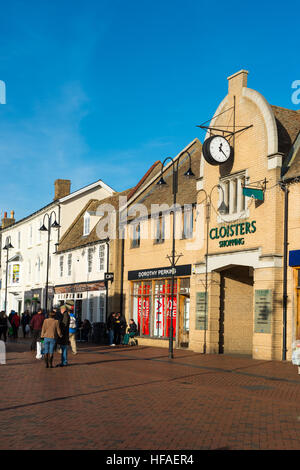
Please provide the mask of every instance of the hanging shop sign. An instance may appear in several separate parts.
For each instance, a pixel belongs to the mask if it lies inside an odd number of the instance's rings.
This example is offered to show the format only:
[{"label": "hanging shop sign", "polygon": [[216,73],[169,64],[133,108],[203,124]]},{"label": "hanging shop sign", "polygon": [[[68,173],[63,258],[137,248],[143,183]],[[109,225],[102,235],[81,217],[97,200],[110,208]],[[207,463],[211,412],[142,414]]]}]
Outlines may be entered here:
[{"label": "hanging shop sign", "polygon": [[246,222],[228,225],[219,227],[215,227],[210,230],[209,235],[210,239],[214,240],[215,239],[225,239],[219,241],[219,248],[233,246],[244,245],[245,241],[244,237],[239,236],[244,235],[252,234],[256,232],[256,221],[251,222]]},{"label": "hanging shop sign", "polygon": [[255,290],[255,309],[254,307],[255,315],[255,322],[254,333],[271,333],[271,324],[272,302],[272,290],[268,290],[264,289],[265,290]]},{"label": "hanging shop sign", "polygon": [[105,278],[104,276],[105,281],[109,281],[113,282],[114,278],[114,273],[111,273],[109,272],[104,274]]},{"label": "hanging shop sign", "polygon": [[263,201],[264,199],[264,191],[261,189],[254,188],[248,187],[243,187],[242,190],[242,192],[245,197],[250,197],[259,200]]},{"label": "hanging shop sign", "polygon": [[174,274],[175,277],[182,276],[187,276],[191,275],[191,265],[182,265],[178,266],[173,267],[175,268],[169,267],[155,268],[151,269],[141,270],[128,271],[128,280],[132,280],[164,278],[168,278]]}]

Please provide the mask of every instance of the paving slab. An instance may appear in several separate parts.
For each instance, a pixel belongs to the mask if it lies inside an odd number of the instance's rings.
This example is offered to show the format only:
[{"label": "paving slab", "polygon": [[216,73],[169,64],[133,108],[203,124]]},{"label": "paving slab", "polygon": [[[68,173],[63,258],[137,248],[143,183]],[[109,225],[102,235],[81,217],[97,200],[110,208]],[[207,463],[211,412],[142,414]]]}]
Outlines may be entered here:
[{"label": "paving slab", "polygon": [[[43,361],[36,360],[30,349],[30,338],[7,342],[7,365],[0,365],[0,382],[2,397],[0,408],[0,449],[15,450],[133,450],[214,450],[218,449],[241,450],[300,450],[300,377],[295,366],[288,362],[255,360],[245,357],[197,354],[187,350],[174,350],[174,359],[168,359],[168,350],[163,348],[122,346],[116,347],[79,343],[77,356],[69,353],[69,367],[46,369]],[[55,353],[55,363],[59,363],[59,354]]]}]

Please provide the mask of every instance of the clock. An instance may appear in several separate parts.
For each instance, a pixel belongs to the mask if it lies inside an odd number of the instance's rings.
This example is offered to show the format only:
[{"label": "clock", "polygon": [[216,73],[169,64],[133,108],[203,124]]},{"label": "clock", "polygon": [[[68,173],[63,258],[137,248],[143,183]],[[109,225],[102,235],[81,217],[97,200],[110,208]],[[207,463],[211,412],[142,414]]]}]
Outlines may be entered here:
[{"label": "clock", "polygon": [[230,145],[228,141],[222,136],[218,135],[213,135],[204,141],[202,149],[203,155],[205,159],[209,164],[214,165],[220,165],[227,162],[233,155],[233,149]]}]

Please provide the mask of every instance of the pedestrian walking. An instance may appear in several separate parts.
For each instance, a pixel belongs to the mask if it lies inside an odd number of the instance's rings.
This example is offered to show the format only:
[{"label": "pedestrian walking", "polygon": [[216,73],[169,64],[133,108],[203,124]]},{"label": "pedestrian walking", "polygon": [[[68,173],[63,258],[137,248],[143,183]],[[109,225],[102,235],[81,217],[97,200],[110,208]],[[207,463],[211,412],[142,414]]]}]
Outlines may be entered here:
[{"label": "pedestrian walking", "polygon": [[58,337],[62,337],[62,335],[59,324],[59,321],[55,319],[56,312],[49,312],[49,317],[44,320],[42,327],[41,336],[44,340],[44,357],[46,365],[46,368],[53,368],[53,358],[55,346]]},{"label": "pedestrian walking", "polygon": [[67,366],[68,364],[67,355],[69,340],[69,333],[70,317],[68,311],[68,306],[65,304],[59,308],[62,316],[61,321],[60,319],[59,324],[62,336],[58,338],[57,343],[60,347],[61,351],[61,363],[56,366],[56,367],[60,366],[61,367]]},{"label": "pedestrian walking", "polygon": [[75,315],[71,310],[69,313],[70,317],[69,334],[69,339],[72,351],[72,352],[75,356],[77,353],[76,340],[77,324]]},{"label": "pedestrian walking", "polygon": [[21,320],[21,324],[23,332],[23,337],[25,338],[28,333],[29,333],[30,329],[29,325],[31,320],[30,315],[28,310],[26,310],[22,315]]},{"label": "pedestrian walking", "polygon": [[13,332],[13,338],[16,339],[18,338],[18,331],[20,324],[20,318],[18,314],[13,310],[12,309],[9,319]]},{"label": "pedestrian walking", "polygon": [[40,343],[42,326],[45,319],[43,314],[42,313],[42,309],[39,309],[37,313],[33,315],[33,316],[30,322],[30,328],[32,329],[32,333],[33,339],[31,346],[31,350],[35,351],[36,349],[37,353],[36,356],[37,360],[42,358],[41,349],[41,341]]},{"label": "pedestrian walking", "polygon": [[3,335],[4,342],[8,341],[7,340],[7,337],[8,321],[5,311],[1,311],[0,314],[0,341]]},{"label": "pedestrian walking", "polygon": [[107,327],[109,343],[110,346],[115,346],[114,339],[115,332],[114,331],[114,326],[115,316],[116,316],[115,312],[112,312],[109,316],[107,320]]}]

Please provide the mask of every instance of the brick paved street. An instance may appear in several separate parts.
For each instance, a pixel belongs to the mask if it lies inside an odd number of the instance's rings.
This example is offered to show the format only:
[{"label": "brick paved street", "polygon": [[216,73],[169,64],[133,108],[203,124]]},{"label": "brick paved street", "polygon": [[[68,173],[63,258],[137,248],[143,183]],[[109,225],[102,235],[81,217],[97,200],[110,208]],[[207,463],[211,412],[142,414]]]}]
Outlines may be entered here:
[{"label": "brick paved street", "polygon": [[[43,362],[37,361],[29,350],[29,343],[20,338],[19,343],[7,343],[7,364],[0,366],[0,380],[2,395],[0,414],[0,449],[59,449],[156,450],[271,449],[300,449],[300,377],[297,373],[297,368],[290,363],[252,360],[247,358],[196,354],[189,351],[176,350],[174,361],[168,361],[168,350],[146,347],[111,347],[79,344],[79,355],[69,354],[70,366],[65,368],[46,369]],[[59,355],[54,357],[57,364]]]}]

